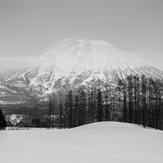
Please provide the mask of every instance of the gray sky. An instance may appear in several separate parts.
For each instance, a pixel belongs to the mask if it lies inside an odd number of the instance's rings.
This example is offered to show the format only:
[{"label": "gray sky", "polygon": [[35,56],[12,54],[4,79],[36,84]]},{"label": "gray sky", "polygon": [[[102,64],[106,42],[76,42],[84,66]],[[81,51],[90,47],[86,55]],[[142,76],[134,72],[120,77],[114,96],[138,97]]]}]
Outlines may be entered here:
[{"label": "gray sky", "polygon": [[163,70],[163,26],[163,0],[0,0],[0,57],[3,57],[0,61],[0,68],[4,65],[4,57],[17,57],[21,57],[21,63],[23,58],[27,56],[30,61],[32,59],[28,56],[36,54],[50,46],[58,40],[70,37],[87,37],[91,39],[103,39],[123,50],[126,51],[134,52],[133,57],[137,56],[145,62]]}]

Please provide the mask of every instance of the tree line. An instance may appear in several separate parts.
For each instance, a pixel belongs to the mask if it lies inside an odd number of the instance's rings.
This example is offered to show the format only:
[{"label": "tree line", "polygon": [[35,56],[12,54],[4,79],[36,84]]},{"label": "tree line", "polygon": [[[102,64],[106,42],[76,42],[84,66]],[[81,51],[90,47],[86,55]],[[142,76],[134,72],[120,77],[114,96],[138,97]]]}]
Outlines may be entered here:
[{"label": "tree line", "polygon": [[[60,89],[55,93],[51,93],[48,102],[42,106],[37,104],[31,108],[25,107],[25,109],[17,110],[27,115],[32,119],[30,126],[53,128],[55,127],[62,128],[70,128],[79,126],[95,122],[106,121],[112,121],[125,122],[137,124],[146,127],[150,127],[163,130],[163,81],[159,79],[146,78],[144,75],[140,76],[130,75],[123,79],[119,79],[116,85],[110,83],[101,85],[100,82],[97,86],[91,85],[88,87],[83,86],[72,90]],[[0,112],[0,129],[6,129],[6,120],[1,110]],[[34,107],[36,109],[31,109]]]},{"label": "tree line", "polygon": [[60,93],[52,93],[50,96],[47,118],[48,118],[48,127],[50,128],[54,127],[65,128],[70,128],[90,123],[104,121],[115,121],[133,123],[141,125],[158,129],[163,129],[163,98],[163,82],[159,79],[146,78],[143,74],[141,77],[137,76],[129,75],[124,80],[120,79],[119,80],[117,85],[106,84],[102,87],[100,84],[96,87],[82,87],[75,90],[63,91],[58,92]]}]

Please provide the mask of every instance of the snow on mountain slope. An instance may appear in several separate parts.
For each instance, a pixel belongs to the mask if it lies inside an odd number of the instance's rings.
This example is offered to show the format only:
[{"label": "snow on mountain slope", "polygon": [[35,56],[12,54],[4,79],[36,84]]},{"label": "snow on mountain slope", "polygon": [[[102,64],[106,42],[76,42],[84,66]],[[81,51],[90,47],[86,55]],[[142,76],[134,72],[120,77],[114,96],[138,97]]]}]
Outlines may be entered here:
[{"label": "snow on mountain slope", "polygon": [[145,129],[132,124],[113,122],[101,122],[87,125],[72,129],[48,130],[43,130],[39,129],[37,130],[1,131],[0,138],[0,146],[1,162],[6,163],[46,163],[44,162],[52,163],[56,162],[57,163],[109,163],[163,163],[163,157],[162,153],[163,149],[163,132],[158,130],[149,129]]},{"label": "snow on mountain slope", "polygon": [[[145,73],[147,75],[145,66],[142,63],[138,62],[126,57],[125,53],[114,46],[102,40],[97,40],[97,41],[86,39],[77,39],[72,38],[64,40],[58,42],[48,49],[45,53],[45,54],[40,56],[40,60],[44,60],[44,64],[43,64],[39,74],[40,76],[45,74],[45,72],[44,71],[52,69],[55,75],[54,79],[57,79],[63,77],[69,77],[70,79],[82,74],[83,73],[91,72],[92,79],[95,76],[100,79],[102,78],[104,79],[106,78],[105,71],[110,72],[114,71],[114,69],[117,73],[121,73],[121,71],[124,71],[129,74],[130,73],[140,74]],[[113,78],[112,74],[109,78]],[[154,75],[157,76],[157,73]],[[91,79],[90,76],[89,74],[89,78]]]},{"label": "snow on mountain slope", "polygon": [[80,67],[84,68],[93,69],[91,68],[97,69],[101,69],[105,67],[110,68],[117,68],[124,69],[130,67],[134,68],[140,66],[139,62],[138,64],[134,63],[130,60],[123,57],[124,56],[124,52],[120,51],[119,49],[108,43],[104,41],[100,40],[94,41],[95,40],[83,39],[76,39],[70,38],[72,39],[68,39],[61,41],[60,41],[55,44],[46,51],[45,54],[40,56],[40,60],[45,61],[46,64],[44,66],[54,65],[59,68],[65,69],[68,71],[72,71],[71,69],[77,66],[80,70]]},{"label": "snow on mountain slope", "polygon": [[0,83],[1,87],[7,88],[16,92],[17,97],[24,96],[27,97],[23,100],[30,99],[32,91],[40,97],[43,97],[52,92],[58,89],[67,87],[72,89],[82,85],[94,84],[98,81],[101,81],[103,83],[112,83],[116,84],[119,78],[124,79],[128,75],[132,74],[136,75],[140,75],[144,74],[148,77],[157,78],[163,78],[163,72],[159,70],[136,61],[131,59],[127,57],[126,53],[120,50],[114,46],[107,42],[102,40],[94,40],[79,38],[71,38],[67,39],[61,40],[57,42],[49,48],[45,50],[42,54],[36,56],[38,62],[36,65],[41,62],[41,65],[37,67],[33,68],[29,68],[17,71],[12,71],[5,73],[0,74]]}]

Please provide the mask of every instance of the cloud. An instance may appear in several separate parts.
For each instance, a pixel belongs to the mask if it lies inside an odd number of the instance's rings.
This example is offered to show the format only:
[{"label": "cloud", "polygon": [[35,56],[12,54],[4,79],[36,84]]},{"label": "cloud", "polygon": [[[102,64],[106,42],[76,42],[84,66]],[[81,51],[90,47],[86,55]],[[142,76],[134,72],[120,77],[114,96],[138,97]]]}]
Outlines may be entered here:
[{"label": "cloud", "polygon": [[138,50],[130,54],[133,59],[139,60],[146,65],[149,65],[157,68],[161,70],[163,70],[163,65],[162,63],[163,59],[163,55],[160,53],[152,49],[148,48],[143,48],[145,49]]},{"label": "cloud", "polygon": [[0,71],[4,71],[14,69],[19,69],[27,67],[34,67],[39,65],[39,60],[38,62],[37,58],[31,57],[11,57],[9,58],[0,58]]},{"label": "cloud", "polygon": [[[28,57],[10,57],[0,58],[0,71],[4,71],[8,70],[19,69],[27,67],[35,67],[40,65],[41,64],[45,62],[45,57],[44,60],[43,59],[42,61],[40,56],[36,56],[34,57],[30,56]],[[137,61],[146,65],[149,65],[157,68],[161,70],[163,70],[163,55],[160,53],[154,50],[147,48],[145,49],[138,50],[134,52],[127,52],[125,53],[126,57],[127,57],[133,60]]]}]

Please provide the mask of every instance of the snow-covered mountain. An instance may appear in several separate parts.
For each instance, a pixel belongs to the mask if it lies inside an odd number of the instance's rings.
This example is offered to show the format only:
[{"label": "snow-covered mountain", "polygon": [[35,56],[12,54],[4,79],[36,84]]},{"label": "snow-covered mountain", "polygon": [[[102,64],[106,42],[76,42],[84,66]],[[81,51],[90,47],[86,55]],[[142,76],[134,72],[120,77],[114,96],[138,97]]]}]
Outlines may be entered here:
[{"label": "snow-covered mountain", "polygon": [[49,48],[45,50],[42,54],[35,56],[39,62],[36,64],[41,63],[38,67],[27,68],[19,70],[8,71],[0,74],[0,102],[3,103],[24,102],[36,96],[42,98],[46,97],[50,93],[57,90],[62,88],[65,89],[69,88],[72,89],[84,85],[96,84],[97,82],[106,83],[112,83],[116,84],[119,78],[124,79],[128,74],[140,75],[144,74],[148,77],[157,78],[163,78],[163,72],[153,67],[145,65],[137,61],[133,60],[128,57],[127,53],[122,51],[116,47],[105,41],[101,40],[94,40],[79,38],[75,39],[71,38],[69,39],[61,40],[57,42]]}]

